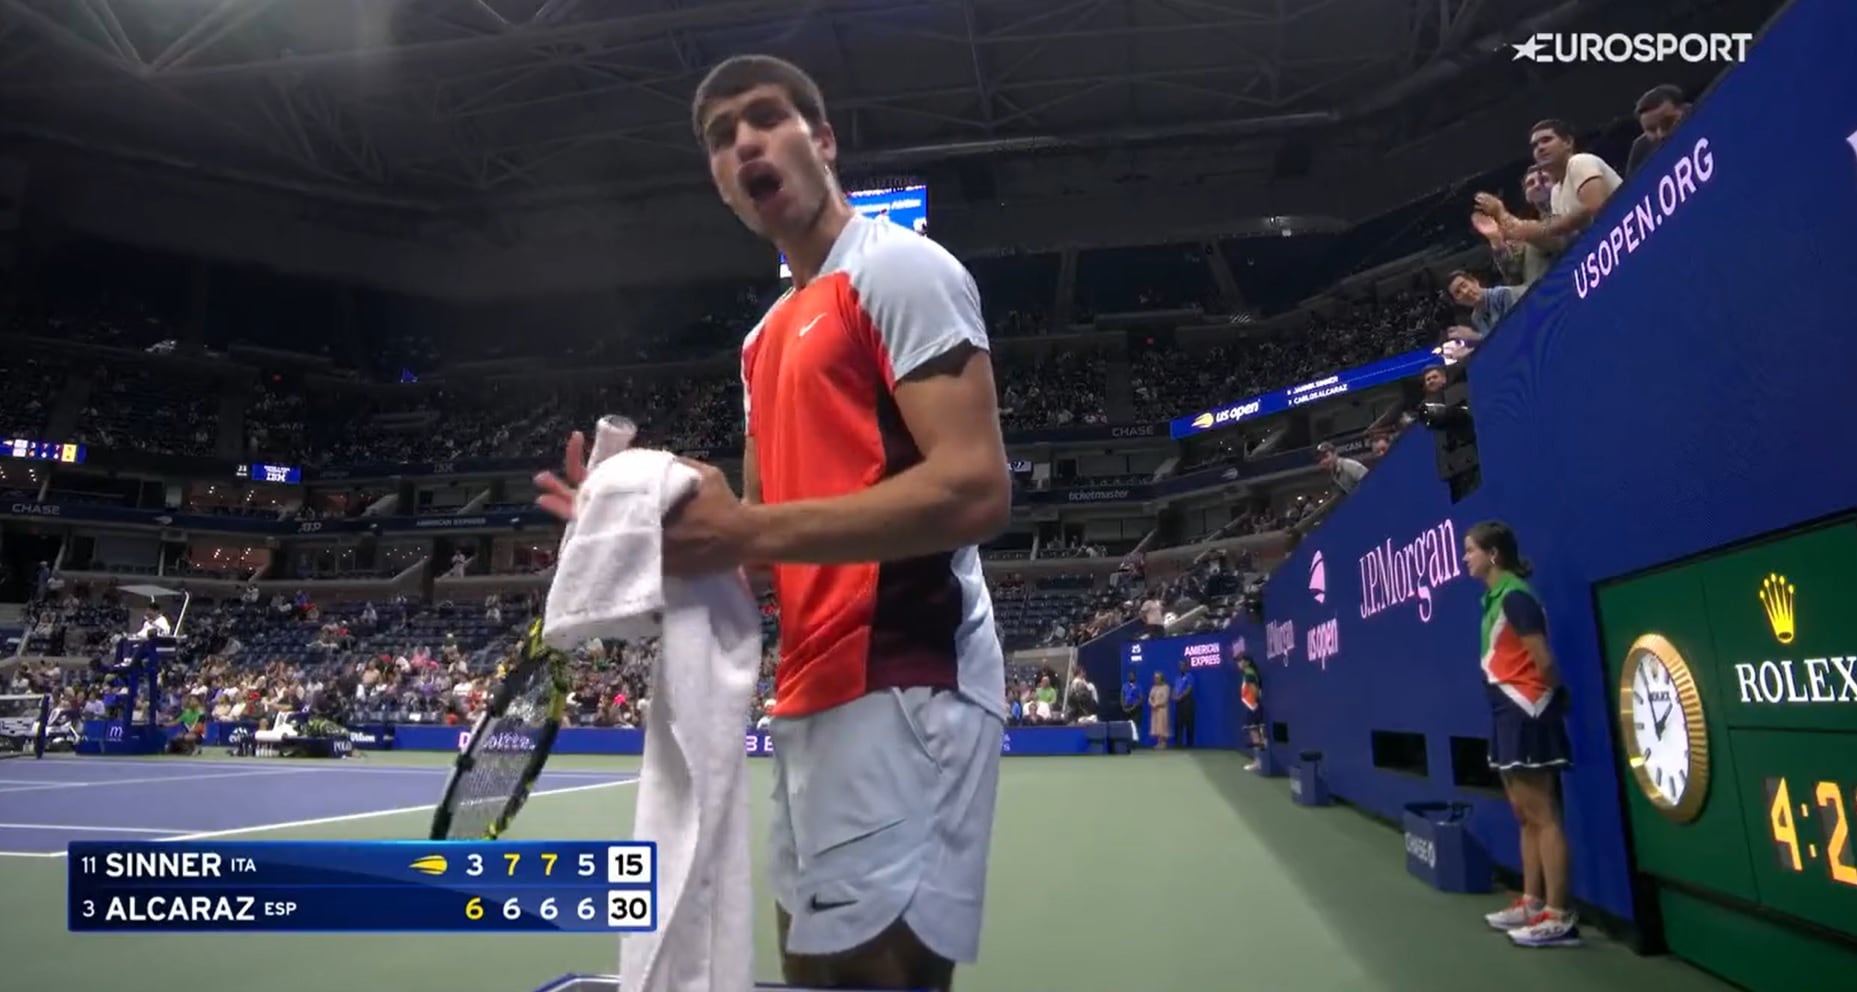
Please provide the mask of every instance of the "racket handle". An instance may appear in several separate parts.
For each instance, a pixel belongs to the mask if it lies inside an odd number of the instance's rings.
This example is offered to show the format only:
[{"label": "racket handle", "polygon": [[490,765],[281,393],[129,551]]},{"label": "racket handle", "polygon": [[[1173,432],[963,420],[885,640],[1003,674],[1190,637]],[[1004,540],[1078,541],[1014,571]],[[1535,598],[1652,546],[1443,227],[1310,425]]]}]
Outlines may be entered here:
[{"label": "racket handle", "polygon": [[637,435],[637,426],[627,418],[615,415],[609,415],[599,418],[593,446],[588,459],[588,467],[590,471],[612,456],[627,450]]}]

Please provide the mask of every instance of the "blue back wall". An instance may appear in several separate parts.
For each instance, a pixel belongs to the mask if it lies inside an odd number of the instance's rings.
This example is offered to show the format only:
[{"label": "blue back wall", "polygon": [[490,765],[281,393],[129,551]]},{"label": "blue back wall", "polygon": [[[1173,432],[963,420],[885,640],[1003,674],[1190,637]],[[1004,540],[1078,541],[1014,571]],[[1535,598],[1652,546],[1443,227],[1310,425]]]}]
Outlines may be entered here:
[{"label": "blue back wall", "polygon": [[[1293,649],[1273,658],[1256,642],[1270,716],[1289,725],[1292,749],[1321,748],[1333,790],[1356,804],[1393,816],[1409,800],[1455,798],[1477,803],[1472,826],[1500,863],[1517,867],[1515,824],[1499,797],[1453,789],[1448,737],[1487,737],[1489,717],[1478,664],[1479,585],[1461,571],[1459,543],[1471,523],[1500,517],[1517,530],[1550,616],[1551,639],[1571,694],[1576,767],[1565,779],[1576,897],[1620,915],[1634,917],[1608,705],[1591,598],[1592,584],[1857,505],[1857,461],[1847,451],[1857,374],[1857,326],[1849,300],[1857,269],[1857,65],[1848,44],[1857,34],[1857,2],[1794,0],[1737,68],[1710,94],[1469,363],[1483,473],[1482,488],[1455,506],[1436,475],[1432,442],[1421,429],[1404,437],[1359,490],[1280,567],[1266,591],[1266,618],[1279,635],[1295,628]],[[1421,732],[1428,738],[1429,776],[1375,770],[1368,740],[1372,729]],[[1311,659],[1308,631],[1335,620],[1332,657]],[[1321,596],[1310,589],[1319,555]]]}]

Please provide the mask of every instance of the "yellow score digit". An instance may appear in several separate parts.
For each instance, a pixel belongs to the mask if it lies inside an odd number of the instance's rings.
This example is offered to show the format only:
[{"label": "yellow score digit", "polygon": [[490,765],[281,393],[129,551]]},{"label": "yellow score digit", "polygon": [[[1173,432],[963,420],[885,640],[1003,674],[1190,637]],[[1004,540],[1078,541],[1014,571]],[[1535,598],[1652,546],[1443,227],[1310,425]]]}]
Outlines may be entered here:
[{"label": "yellow score digit", "polygon": [[1817,805],[1834,818],[1827,841],[1827,861],[1833,880],[1846,885],[1857,886],[1857,866],[1850,863],[1850,834],[1847,812],[1840,788],[1835,782],[1821,781],[1816,784],[1815,795]]},{"label": "yellow score digit", "polygon": [[467,903],[465,907],[465,915],[468,920],[474,921],[481,920],[484,915],[484,911],[481,897],[473,897]]},{"label": "yellow score digit", "polygon": [[1791,869],[1796,872],[1803,870],[1798,839],[1792,814],[1789,790],[1785,778],[1777,778],[1777,786],[1773,791],[1769,809],[1770,832],[1776,845],[1783,845],[1787,850],[1781,857],[1783,867],[1789,857]]},{"label": "yellow score digit", "polygon": [[520,853],[512,852],[503,854],[503,856],[508,865],[506,875],[512,876],[516,873],[516,869],[520,859]]},{"label": "yellow score digit", "polygon": [[543,853],[538,856],[544,863],[544,876],[549,878],[552,874],[552,869],[558,858],[558,854],[552,853]]}]

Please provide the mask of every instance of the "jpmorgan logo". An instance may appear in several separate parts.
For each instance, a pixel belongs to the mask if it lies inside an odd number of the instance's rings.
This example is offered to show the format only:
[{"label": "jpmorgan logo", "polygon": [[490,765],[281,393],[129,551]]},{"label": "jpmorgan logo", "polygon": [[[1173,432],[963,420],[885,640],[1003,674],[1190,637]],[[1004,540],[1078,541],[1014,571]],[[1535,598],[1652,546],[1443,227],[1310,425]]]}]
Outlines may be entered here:
[{"label": "jpmorgan logo", "polygon": [[1396,546],[1391,539],[1360,557],[1358,564],[1361,588],[1360,616],[1366,620],[1390,608],[1416,601],[1420,621],[1429,623],[1434,613],[1433,590],[1462,575],[1458,551],[1459,544],[1453,523],[1448,519],[1427,529],[1403,545]]},{"label": "jpmorgan logo", "polygon": [[1296,645],[1296,633],[1293,621],[1274,621],[1266,624],[1266,660],[1276,660],[1280,658],[1287,664],[1289,656],[1294,652]]}]

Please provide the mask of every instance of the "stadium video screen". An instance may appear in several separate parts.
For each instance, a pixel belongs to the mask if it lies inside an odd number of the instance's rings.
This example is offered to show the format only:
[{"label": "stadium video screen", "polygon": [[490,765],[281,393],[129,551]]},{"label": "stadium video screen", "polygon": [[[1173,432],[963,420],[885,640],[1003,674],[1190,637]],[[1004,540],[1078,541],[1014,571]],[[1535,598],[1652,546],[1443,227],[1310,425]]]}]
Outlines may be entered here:
[{"label": "stadium video screen", "polygon": [[[885,217],[892,222],[921,234],[927,233],[927,190],[924,184],[905,185],[848,192],[848,197],[854,209],[861,215],[869,217]],[[779,261],[779,276],[784,279],[791,279],[791,271],[783,253]]]}]

